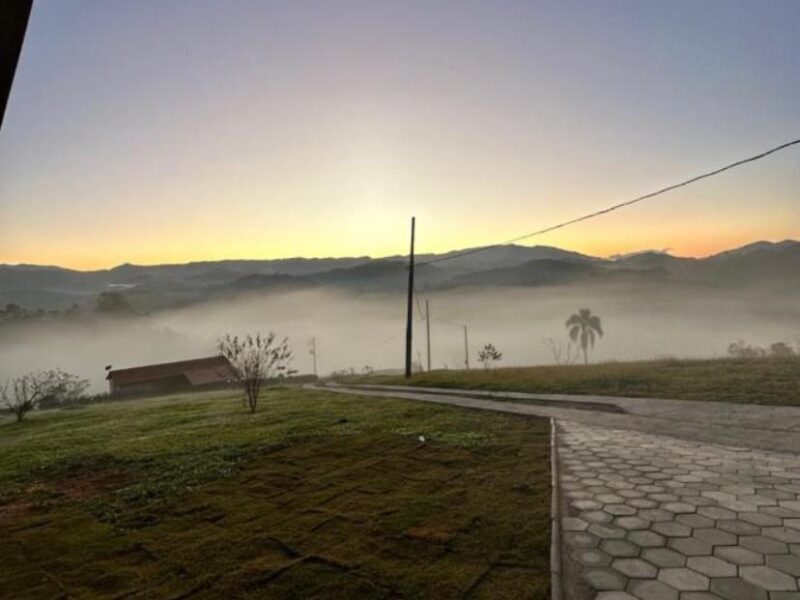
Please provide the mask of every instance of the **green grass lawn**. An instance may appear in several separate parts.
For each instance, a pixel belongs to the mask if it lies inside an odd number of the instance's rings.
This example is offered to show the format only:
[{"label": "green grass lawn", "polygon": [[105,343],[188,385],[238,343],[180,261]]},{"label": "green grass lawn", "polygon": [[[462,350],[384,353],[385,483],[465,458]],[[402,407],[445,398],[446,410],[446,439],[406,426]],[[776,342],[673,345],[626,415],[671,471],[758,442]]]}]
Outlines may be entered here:
[{"label": "green grass lawn", "polygon": [[[410,385],[467,389],[520,391],[547,394],[569,394],[698,400],[773,405],[787,405],[800,406],[800,358],[788,359],[738,360],[672,360],[607,363],[584,365],[556,366],[437,371],[415,374]],[[349,382],[404,385],[410,383],[401,376],[348,377]]]},{"label": "green grass lawn", "polygon": [[287,388],[271,392],[257,415],[246,413],[235,393],[219,392],[94,405],[78,409],[35,413],[22,423],[0,422],[0,598],[365,598],[549,598],[549,426],[548,421],[397,400],[369,399]]}]

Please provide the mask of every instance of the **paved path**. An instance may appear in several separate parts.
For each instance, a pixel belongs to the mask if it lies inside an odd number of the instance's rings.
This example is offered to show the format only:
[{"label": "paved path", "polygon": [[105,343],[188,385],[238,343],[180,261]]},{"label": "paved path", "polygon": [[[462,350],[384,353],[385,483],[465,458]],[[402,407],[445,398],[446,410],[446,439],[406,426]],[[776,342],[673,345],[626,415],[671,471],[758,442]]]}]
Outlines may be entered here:
[{"label": "paved path", "polygon": [[[377,396],[391,396],[489,410],[554,417],[558,420],[558,448],[563,567],[566,599],[591,598],[605,600],[800,600],[800,455],[800,409],[697,402],[454,391],[397,387],[376,389],[340,387],[334,391]],[[624,414],[593,410],[579,404],[587,400],[623,408]],[[522,404],[483,398],[489,393],[510,400],[551,401],[550,405]],[[569,408],[570,401],[583,408]]]},{"label": "paved path", "polygon": [[561,422],[558,435],[559,473],[563,511],[562,532],[565,572],[572,575],[571,597],[595,597],[599,600],[729,600],[800,600],[800,458],[796,456],[690,442],[662,436]]}]

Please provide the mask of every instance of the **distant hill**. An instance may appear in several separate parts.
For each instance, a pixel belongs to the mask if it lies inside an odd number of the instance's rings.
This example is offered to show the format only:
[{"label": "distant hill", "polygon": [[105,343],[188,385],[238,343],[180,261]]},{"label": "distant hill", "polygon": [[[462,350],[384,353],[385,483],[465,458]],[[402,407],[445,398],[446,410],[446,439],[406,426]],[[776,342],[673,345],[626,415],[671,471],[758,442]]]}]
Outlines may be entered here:
[{"label": "distant hill", "polygon": [[312,287],[316,284],[306,278],[283,274],[268,275],[260,274],[254,274],[241,277],[218,287],[219,291],[245,291],[271,289],[294,289]]},{"label": "distant hill", "polygon": [[[297,258],[274,260],[230,260],[148,266],[125,264],[106,270],[80,271],[51,266],[21,265],[0,265],[0,304],[16,303],[28,308],[64,308],[74,303],[91,304],[101,291],[117,291],[126,295],[138,309],[153,310],[248,293],[269,293],[318,287],[327,287],[362,292],[387,292],[405,289],[408,274],[406,257],[395,256],[379,259],[364,257],[327,258]],[[704,258],[686,258],[650,251],[606,259],[546,246],[498,245],[474,253],[474,248],[439,254],[417,255],[416,285],[419,290],[466,287],[543,286],[582,282],[654,282],[730,286],[766,285],[781,289],[797,290],[800,285],[800,241],[787,240],[779,243],[760,241]],[[447,258],[430,266],[424,263]]]},{"label": "distant hill", "polygon": [[718,254],[702,261],[704,277],[713,282],[722,284],[735,285],[744,281],[750,285],[780,283],[784,286],[800,284],[800,242],[789,240],[778,243],[760,242]]},{"label": "distant hill", "polygon": [[534,286],[563,284],[591,278],[607,271],[605,267],[588,262],[558,259],[531,260],[516,266],[483,270],[460,275],[452,279],[450,286],[459,287],[467,285],[494,286],[506,286],[511,285]]},{"label": "distant hill", "polygon": [[[498,245],[483,249],[479,252],[474,252],[480,248],[470,248],[439,254],[427,254],[418,256],[418,260],[423,263],[429,260],[442,259],[448,260],[440,264],[447,271],[460,273],[492,269],[513,267],[537,260],[559,260],[577,262],[595,262],[604,260],[555,247],[543,246]],[[464,253],[466,256],[457,256]]]}]

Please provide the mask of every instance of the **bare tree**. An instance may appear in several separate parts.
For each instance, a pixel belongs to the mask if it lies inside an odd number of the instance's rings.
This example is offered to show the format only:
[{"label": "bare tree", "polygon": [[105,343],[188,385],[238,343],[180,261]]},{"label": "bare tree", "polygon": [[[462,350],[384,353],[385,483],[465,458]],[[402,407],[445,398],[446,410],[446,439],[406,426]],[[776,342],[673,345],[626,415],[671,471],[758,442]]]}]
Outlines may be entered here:
[{"label": "bare tree", "polygon": [[51,370],[32,373],[20,376],[7,381],[0,391],[0,397],[5,405],[15,416],[18,422],[23,420],[26,415],[46,401],[56,404],[63,402],[64,400],[76,398],[82,394],[88,386],[88,382],[77,377],[59,370]]},{"label": "bare tree", "polygon": [[89,381],[72,374],[57,369],[49,372],[51,379],[51,387],[48,393],[39,401],[39,408],[55,408],[73,403],[80,400],[89,386]]},{"label": "bare tree", "polygon": [[259,333],[254,336],[250,334],[242,337],[227,335],[217,343],[219,351],[231,363],[235,377],[242,387],[251,413],[256,412],[260,395],[269,380],[286,376],[296,372],[289,368],[293,357],[287,338],[278,339],[274,332],[270,332],[265,336]]},{"label": "bare tree", "polygon": [[502,360],[502,353],[495,348],[492,343],[488,343],[479,351],[478,356],[479,362],[483,363],[485,369],[490,369],[492,362],[498,362]]},{"label": "bare tree", "polygon": [[551,353],[556,364],[559,365],[568,365],[576,363],[580,356],[580,352],[577,346],[570,341],[565,344],[561,341],[557,341],[552,338],[548,338],[542,341]]}]

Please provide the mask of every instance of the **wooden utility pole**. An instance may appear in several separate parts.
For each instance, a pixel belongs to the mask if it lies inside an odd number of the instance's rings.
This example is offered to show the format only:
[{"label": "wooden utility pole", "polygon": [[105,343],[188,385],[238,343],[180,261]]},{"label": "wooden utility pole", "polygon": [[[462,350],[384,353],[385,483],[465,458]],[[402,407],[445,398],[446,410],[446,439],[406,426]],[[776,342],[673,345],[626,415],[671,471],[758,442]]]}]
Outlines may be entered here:
[{"label": "wooden utility pole", "polygon": [[426,312],[426,322],[427,344],[427,371],[430,372],[431,370],[431,352],[430,329],[430,317],[429,302],[427,298],[425,302]]},{"label": "wooden utility pole", "polygon": [[310,353],[313,358],[313,373],[316,379],[318,374],[317,371],[317,358],[316,339],[314,336],[311,340]]},{"label": "wooden utility pole", "polygon": [[411,240],[410,245],[409,268],[407,303],[406,345],[405,354],[405,376],[407,379],[412,377],[412,357],[413,315],[414,274],[414,253],[415,231],[415,217],[411,218]]},{"label": "wooden utility pole", "polygon": [[468,336],[468,332],[467,325],[463,325],[464,337],[465,359],[465,366],[468,371],[470,367],[469,364],[469,355]]}]

